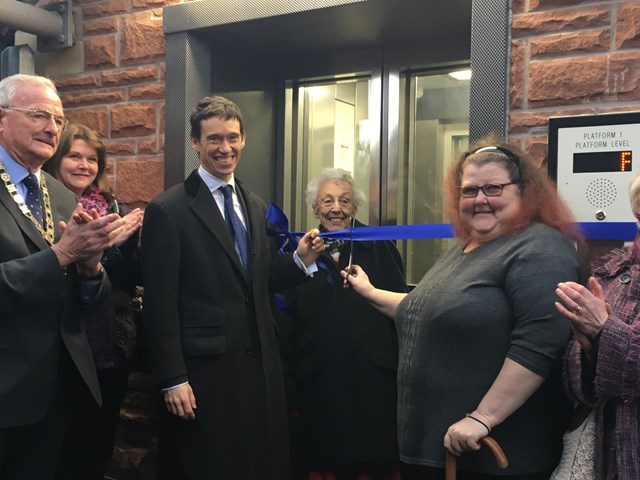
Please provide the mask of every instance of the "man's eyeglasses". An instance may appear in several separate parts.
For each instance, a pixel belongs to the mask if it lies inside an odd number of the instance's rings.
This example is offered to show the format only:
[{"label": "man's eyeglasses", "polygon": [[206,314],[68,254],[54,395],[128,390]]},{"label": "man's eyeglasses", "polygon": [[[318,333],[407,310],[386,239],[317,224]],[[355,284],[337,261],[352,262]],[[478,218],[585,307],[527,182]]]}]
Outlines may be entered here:
[{"label": "man's eyeglasses", "polygon": [[458,187],[459,192],[461,197],[466,198],[476,198],[480,190],[488,197],[497,197],[502,195],[504,187],[510,185],[517,184],[519,181],[511,181],[511,182],[500,184],[489,184],[482,186],[464,186]]},{"label": "man's eyeglasses", "polygon": [[25,109],[8,106],[0,106],[0,108],[17,111],[23,113],[36,125],[43,128],[53,120],[54,123],[58,132],[64,131],[69,122],[65,118],[48,111],[39,109]]}]

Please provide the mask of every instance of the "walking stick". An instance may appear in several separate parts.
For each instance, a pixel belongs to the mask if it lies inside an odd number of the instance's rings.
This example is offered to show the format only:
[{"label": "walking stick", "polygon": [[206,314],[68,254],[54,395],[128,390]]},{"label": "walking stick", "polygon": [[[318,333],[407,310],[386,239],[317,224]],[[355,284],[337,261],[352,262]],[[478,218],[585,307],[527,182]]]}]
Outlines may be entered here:
[{"label": "walking stick", "polygon": [[[497,442],[493,438],[486,436],[481,439],[480,442],[488,447],[492,452],[498,466],[503,469],[508,466],[508,460],[504,452]],[[445,476],[446,480],[456,480],[457,472],[457,465],[456,463],[457,457],[447,450],[446,454],[445,469]]]}]

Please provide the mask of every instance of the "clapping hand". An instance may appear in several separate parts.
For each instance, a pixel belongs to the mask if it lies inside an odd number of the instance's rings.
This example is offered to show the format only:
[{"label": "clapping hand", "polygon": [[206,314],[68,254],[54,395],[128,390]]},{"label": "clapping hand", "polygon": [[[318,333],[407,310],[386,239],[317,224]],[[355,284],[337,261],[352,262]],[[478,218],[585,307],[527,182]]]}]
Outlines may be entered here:
[{"label": "clapping hand", "polygon": [[79,203],[68,222],[61,221],[59,225],[62,234],[58,242],[51,247],[56,255],[61,266],[64,267],[77,262],[82,274],[89,275],[99,273],[99,262],[104,250],[112,246],[116,238],[125,224],[125,220],[115,213],[100,217],[98,212],[94,209],[84,213],[82,204]]},{"label": "clapping hand", "polygon": [[569,319],[572,328],[577,341],[586,352],[590,351],[593,341],[603,327],[611,312],[611,306],[605,302],[602,288],[594,277],[590,277],[588,282],[590,290],[575,282],[565,282],[559,283],[556,292],[561,302],[555,302],[556,309]]},{"label": "clapping hand", "polygon": [[131,236],[135,232],[141,227],[143,219],[144,213],[140,208],[136,208],[122,218],[125,222],[122,226],[115,234],[114,238],[113,238],[115,246],[119,247],[127,241]]}]

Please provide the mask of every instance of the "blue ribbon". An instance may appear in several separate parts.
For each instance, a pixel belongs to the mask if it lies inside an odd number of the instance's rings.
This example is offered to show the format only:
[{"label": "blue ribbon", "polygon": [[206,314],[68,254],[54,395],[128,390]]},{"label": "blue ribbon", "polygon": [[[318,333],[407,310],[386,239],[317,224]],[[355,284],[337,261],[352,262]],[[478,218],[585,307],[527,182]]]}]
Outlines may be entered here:
[{"label": "blue ribbon", "polygon": [[[320,237],[335,239],[361,241],[453,238],[453,232],[450,224],[418,224],[414,225],[382,226],[359,227],[320,233]],[[587,239],[592,240],[618,240],[629,241],[633,240],[638,232],[638,225],[634,222],[582,222],[578,224]],[[292,232],[288,230],[289,224],[286,215],[276,205],[271,204],[267,213],[267,219],[274,225],[275,229],[268,229],[268,235],[278,237],[280,242],[279,249],[280,253],[294,251],[297,246],[297,237],[303,236],[306,232]]]},{"label": "blue ribbon", "polygon": [[302,237],[305,232],[290,232],[288,219],[282,210],[276,205],[271,203],[265,215],[267,220],[272,224],[274,228],[267,228],[267,235],[277,238],[278,251],[281,255],[285,253],[291,253],[296,250],[298,243],[297,237]]},{"label": "blue ribbon", "polygon": [[582,222],[578,224],[587,239],[592,240],[614,240],[633,241],[638,232],[638,225],[634,222],[610,222],[606,223],[600,222]]}]

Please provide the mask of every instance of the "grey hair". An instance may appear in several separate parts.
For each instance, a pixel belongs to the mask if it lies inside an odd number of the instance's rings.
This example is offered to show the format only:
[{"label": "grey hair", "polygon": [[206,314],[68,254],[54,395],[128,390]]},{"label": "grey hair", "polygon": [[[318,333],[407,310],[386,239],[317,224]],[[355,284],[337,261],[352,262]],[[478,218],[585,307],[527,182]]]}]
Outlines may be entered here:
[{"label": "grey hair", "polygon": [[632,179],[629,185],[628,192],[631,208],[634,214],[640,213],[640,174],[636,174]]},{"label": "grey hair", "polygon": [[19,87],[24,86],[35,86],[40,85],[50,88],[58,94],[55,84],[48,78],[36,75],[22,74],[15,74],[0,80],[0,105],[5,106],[9,106],[15,95]]},{"label": "grey hair", "polygon": [[365,201],[366,197],[363,191],[358,185],[352,176],[350,172],[340,168],[326,168],[321,171],[319,175],[312,179],[308,184],[306,190],[306,203],[313,211],[316,207],[317,201],[317,195],[321,184],[328,180],[341,180],[347,182],[352,189],[354,198],[351,200],[356,211],[358,210],[360,205]]}]

